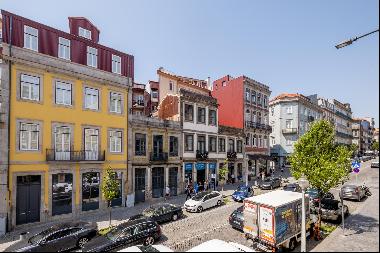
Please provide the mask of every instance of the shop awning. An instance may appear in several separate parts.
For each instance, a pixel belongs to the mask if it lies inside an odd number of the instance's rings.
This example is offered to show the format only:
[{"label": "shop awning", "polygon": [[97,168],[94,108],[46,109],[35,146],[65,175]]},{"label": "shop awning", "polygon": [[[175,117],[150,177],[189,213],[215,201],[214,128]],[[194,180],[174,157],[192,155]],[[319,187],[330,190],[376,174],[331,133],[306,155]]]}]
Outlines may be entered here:
[{"label": "shop awning", "polygon": [[249,160],[256,160],[260,159],[267,160],[274,160],[274,157],[268,155],[260,154],[254,154],[252,155],[248,154],[247,156]]}]

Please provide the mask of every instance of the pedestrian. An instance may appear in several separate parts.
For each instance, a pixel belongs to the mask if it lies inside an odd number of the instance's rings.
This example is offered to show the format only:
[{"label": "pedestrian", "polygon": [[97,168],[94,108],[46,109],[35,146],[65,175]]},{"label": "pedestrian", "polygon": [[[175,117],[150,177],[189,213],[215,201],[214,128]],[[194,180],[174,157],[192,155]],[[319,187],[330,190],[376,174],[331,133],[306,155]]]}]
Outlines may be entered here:
[{"label": "pedestrian", "polygon": [[187,188],[186,189],[186,201],[190,198],[191,200],[192,196],[192,188],[191,184],[188,184]]},{"label": "pedestrian", "polygon": [[281,173],[285,172],[284,171],[285,166],[283,162],[281,169]]},{"label": "pedestrian", "polygon": [[198,192],[198,187],[199,187],[197,182],[195,182],[194,185],[194,193],[197,194]]},{"label": "pedestrian", "polygon": [[208,189],[208,180],[205,180],[204,185],[203,187],[205,188],[202,190],[207,191]]},{"label": "pedestrian", "polygon": [[235,182],[235,175],[233,174],[231,174],[231,183],[234,184]]},{"label": "pedestrian", "polygon": [[166,186],[165,193],[165,200],[169,200],[168,199],[170,195],[170,190],[169,186]]}]

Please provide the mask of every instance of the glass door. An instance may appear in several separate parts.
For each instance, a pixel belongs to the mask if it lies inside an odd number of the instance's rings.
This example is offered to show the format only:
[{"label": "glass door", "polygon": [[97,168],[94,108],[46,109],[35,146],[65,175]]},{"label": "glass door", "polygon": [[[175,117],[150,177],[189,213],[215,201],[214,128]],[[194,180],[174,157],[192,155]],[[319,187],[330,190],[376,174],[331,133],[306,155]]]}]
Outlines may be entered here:
[{"label": "glass door", "polygon": [[85,159],[88,160],[98,160],[98,156],[99,152],[98,153],[99,137],[99,133],[98,129],[92,129],[88,128],[90,129],[85,129]]},{"label": "glass door", "polygon": [[58,160],[70,160],[70,155],[71,135],[70,128],[68,127],[56,127],[55,136],[55,159]]}]

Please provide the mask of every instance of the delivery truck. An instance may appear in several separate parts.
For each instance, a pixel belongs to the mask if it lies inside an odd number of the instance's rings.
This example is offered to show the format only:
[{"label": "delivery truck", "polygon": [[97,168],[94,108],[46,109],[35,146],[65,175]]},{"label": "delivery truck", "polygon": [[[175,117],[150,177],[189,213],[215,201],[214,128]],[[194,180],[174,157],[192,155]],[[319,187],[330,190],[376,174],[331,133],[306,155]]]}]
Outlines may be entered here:
[{"label": "delivery truck", "polygon": [[[301,240],[302,204],[302,193],[280,190],[270,192],[248,198],[244,200],[244,209],[243,213],[244,219],[244,227],[243,227],[246,238],[255,241],[257,249],[272,252],[285,248],[293,251],[297,245]],[[306,194],[305,196],[306,226],[306,236],[309,236],[310,224],[310,217],[309,200]]]}]

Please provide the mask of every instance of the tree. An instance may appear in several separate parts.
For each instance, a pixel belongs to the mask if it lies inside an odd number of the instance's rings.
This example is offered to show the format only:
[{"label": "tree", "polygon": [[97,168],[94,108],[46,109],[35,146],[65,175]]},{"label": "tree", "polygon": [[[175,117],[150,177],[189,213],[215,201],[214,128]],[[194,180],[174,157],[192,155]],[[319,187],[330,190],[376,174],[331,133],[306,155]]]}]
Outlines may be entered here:
[{"label": "tree", "polygon": [[357,154],[359,150],[359,146],[356,144],[354,143],[350,145],[349,148],[353,155],[356,155]]},{"label": "tree", "polygon": [[220,168],[219,169],[219,180],[221,181],[222,187],[222,192],[224,189],[224,185],[226,182],[227,177],[228,173],[228,159],[226,159],[222,167]]},{"label": "tree", "polygon": [[119,181],[117,180],[117,176],[116,172],[112,171],[112,167],[108,167],[106,170],[104,180],[103,178],[102,192],[105,200],[107,200],[107,205],[109,209],[109,224],[111,227],[111,214],[112,210],[111,205],[111,201],[117,197],[120,193],[119,191],[120,189]]},{"label": "tree", "polygon": [[379,142],[375,141],[372,143],[372,148],[371,146],[372,150],[376,150],[379,151]]},{"label": "tree", "polygon": [[[349,148],[341,145],[334,145],[335,133],[334,128],[329,121],[321,120],[313,123],[310,128],[297,142],[294,147],[294,152],[289,158],[291,165],[291,173],[297,179],[304,175],[313,187],[318,190],[320,200],[331,189],[337,186],[348,178],[350,167],[350,159],[352,152]],[[321,206],[319,204],[318,221],[318,226],[321,222],[320,211]]]}]

